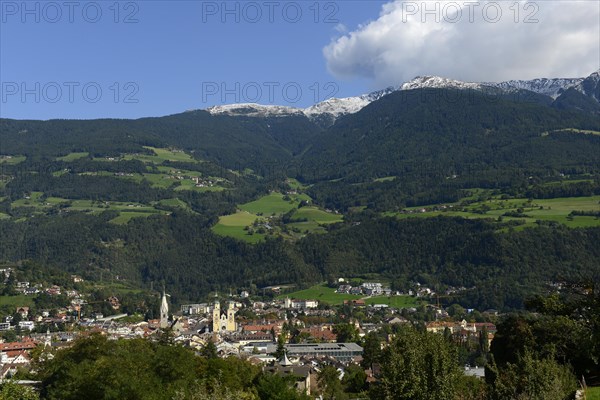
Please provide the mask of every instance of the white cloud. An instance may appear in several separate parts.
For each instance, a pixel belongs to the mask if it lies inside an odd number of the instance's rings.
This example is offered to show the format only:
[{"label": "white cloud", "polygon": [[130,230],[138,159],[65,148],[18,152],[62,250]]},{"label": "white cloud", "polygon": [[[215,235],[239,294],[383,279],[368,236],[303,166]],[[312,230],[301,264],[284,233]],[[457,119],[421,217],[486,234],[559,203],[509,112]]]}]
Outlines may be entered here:
[{"label": "white cloud", "polygon": [[334,40],[323,49],[329,71],[339,78],[370,78],[375,87],[397,85],[418,75],[436,75],[468,81],[499,81],[513,79],[530,79],[538,77],[577,77],[586,76],[600,67],[600,1],[496,1],[443,1],[413,2],[396,0],[384,5],[378,18]]},{"label": "white cloud", "polygon": [[348,29],[343,23],[339,23],[334,27],[335,31],[336,31],[341,34],[345,34],[348,33]]}]

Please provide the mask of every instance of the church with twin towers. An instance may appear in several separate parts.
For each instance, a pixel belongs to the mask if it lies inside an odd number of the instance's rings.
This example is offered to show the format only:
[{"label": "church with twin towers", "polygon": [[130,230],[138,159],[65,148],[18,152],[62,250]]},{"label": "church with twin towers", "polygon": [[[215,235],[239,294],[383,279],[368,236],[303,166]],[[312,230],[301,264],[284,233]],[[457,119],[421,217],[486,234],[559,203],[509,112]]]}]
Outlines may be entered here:
[{"label": "church with twin towers", "polygon": [[[221,309],[221,304],[218,298],[216,296],[213,303],[212,318],[212,331],[216,333],[228,333],[237,331],[237,324],[235,320],[235,313],[236,315],[235,304],[233,301],[228,301],[226,309]],[[160,328],[168,328],[169,324],[168,314],[169,312],[167,296],[163,290],[163,292],[160,309]]]}]

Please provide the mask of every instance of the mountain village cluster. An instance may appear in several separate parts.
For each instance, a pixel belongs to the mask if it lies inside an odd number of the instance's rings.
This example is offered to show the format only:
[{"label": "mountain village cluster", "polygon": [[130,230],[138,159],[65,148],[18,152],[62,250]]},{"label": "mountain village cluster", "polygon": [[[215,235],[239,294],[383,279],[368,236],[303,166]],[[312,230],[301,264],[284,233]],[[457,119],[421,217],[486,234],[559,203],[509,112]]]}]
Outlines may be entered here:
[{"label": "mountain village cluster", "polygon": [[[364,349],[360,344],[369,333],[375,332],[382,338],[381,347],[385,347],[394,337],[394,326],[415,323],[416,306],[399,309],[385,304],[367,304],[364,300],[373,296],[398,295],[378,282],[363,283],[359,286],[352,286],[341,279],[336,292],[366,296],[355,300],[346,300],[341,308],[329,307],[314,299],[295,299],[281,296],[270,300],[255,300],[247,290],[235,295],[215,297],[211,303],[183,304],[179,310],[170,310],[168,296],[163,292],[160,303],[159,318],[145,321],[133,321],[124,313],[106,316],[99,314],[82,316],[81,309],[87,304],[86,295],[75,290],[64,291],[70,302],[69,306],[31,313],[28,306],[15,306],[14,314],[0,321],[0,334],[9,340],[0,339],[0,379],[10,378],[20,370],[30,368],[33,351],[40,351],[50,357],[63,348],[69,347],[77,337],[100,333],[112,339],[148,338],[155,341],[167,333],[174,343],[190,348],[201,354],[207,346],[211,346],[219,357],[242,357],[272,372],[295,377],[298,390],[309,393],[317,389],[316,374],[325,365],[333,365],[340,370],[342,378],[346,366],[361,363]],[[490,343],[497,327],[491,322],[468,322],[462,318],[451,318],[446,310],[438,306],[423,305],[430,315],[425,325],[427,331],[452,335],[457,342],[465,344],[476,343],[485,335]],[[42,293],[57,297],[63,290],[57,286],[44,287],[28,282],[15,282],[15,289],[21,295],[32,296]],[[333,321],[343,313],[343,308],[357,310],[364,318],[347,318],[344,322],[353,332],[352,341],[337,331]],[[417,291],[407,294],[425,298],[433,294],[430,288],[420,287]],[[465,374],[483,377],[483,368],[465,366]],[[117,297],[113,296],[105,300],[117,314],[121,306]],[[376,380],[377,364],[365,369],[368,381]],[[489,309],[486,320],[494,320],[494,311]],[[267,289],[278,294],[282,287],[271,287]],[[7,278],[12,271],[4,269],[1,275]],[[281,345],[284,349],[283,355],[276,356]],[[72,280],[82,282],[82,277],[72,276]]]}]

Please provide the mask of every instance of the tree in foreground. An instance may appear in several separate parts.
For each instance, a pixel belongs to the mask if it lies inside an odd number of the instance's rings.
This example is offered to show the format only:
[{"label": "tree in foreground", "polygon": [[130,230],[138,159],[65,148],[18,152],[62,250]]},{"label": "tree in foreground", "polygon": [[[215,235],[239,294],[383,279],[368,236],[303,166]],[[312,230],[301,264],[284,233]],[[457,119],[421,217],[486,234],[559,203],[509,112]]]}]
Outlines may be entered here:
[{"label": "tree in foreground", "polygon": [[486,380],[489,385],[490,400],[516,399],[523,400],[563,400],[572,399],[578,387],[577,382],[570,368],[557,362],[552,358],[536,359],[531,351],[527,350],[519,359],[517,363],[508,363],[502,368],[498,368],[494,362],[486,370]]},{"label": "tree in foreground", "polygon": [[32,388],[19,385],[17,383],[10,381],[5,381],[0,387],[0,399],[5,400],[38,400],[39,398],[36,392]]},{"label": "tree in foreground", "polygon": [[318,376],[317,381],[322,392],[323,399],[328,400],[338,400],[345,399],[346,397],[343,391],[339,372],[336,368],[330,365],[326,365],[319,373]]},{"label": "tree in foreground", "polygon": [[457,384],[463,375],[459,367],[456,348],[439,334],[418,331],[411,327],[403,327],[394,341],[383,353],[379,381],[371,390],[371,399],[383,400],[453,400],[456,393]]}]

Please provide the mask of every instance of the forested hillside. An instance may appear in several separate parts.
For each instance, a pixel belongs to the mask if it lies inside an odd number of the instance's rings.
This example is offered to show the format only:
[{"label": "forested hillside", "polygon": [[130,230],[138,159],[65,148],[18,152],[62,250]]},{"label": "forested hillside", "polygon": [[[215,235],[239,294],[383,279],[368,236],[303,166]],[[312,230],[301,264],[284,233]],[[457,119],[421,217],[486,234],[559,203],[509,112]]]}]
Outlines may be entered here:
[{"label": "forested hillside", "polygon": [[253,291],[268,285],[289,283],[304,286],[336,276],[380,276],[390,281],[395,288],[404,289],[413,281],[443,289],[448,286],[465,288],[452,300],[477,308],[520,308],[528,295],[543,291],[547,284],[565,279],[592,279],[600,274],[599,266],[600,122],[595,112],[559,106],[537,96],[533,101],[481,93],[438,89],[394,92],[372,103],[359,112],[341,118],[324,130],[302,115],[256,117],[209,114],[206,110],[138,120],[50,121],[0,120],[0,261],[8,264],[31,260],[42,268],[51,267],[82,275],[91,280],[116,275],[145,290],[164,281],[176,302],[204,300],[211,291],[245,287]]}]

